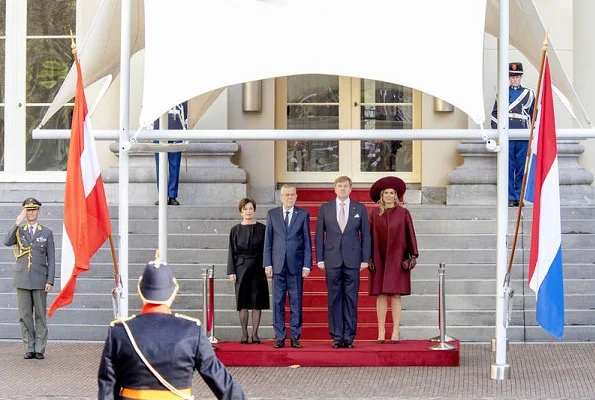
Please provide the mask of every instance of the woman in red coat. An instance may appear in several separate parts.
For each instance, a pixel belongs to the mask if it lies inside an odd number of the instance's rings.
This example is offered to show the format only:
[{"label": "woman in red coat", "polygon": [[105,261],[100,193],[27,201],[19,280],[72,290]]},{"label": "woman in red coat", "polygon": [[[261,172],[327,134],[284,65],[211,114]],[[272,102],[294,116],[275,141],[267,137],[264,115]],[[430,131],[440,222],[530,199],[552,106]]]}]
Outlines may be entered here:
[{"label": "woman in red coat", "polygon": [[400,339],[399,327],[401,310],[401,296],[411,294],[411,288],[410,269],[405,269],[402,264],[404,260],[411,259],[409,263],[413,267],[418,256],[417,242],[414,227],[411,216],[408,210],[402,206],[406,185],[400,178],[389,176],[378,180],[370,189],[370,198],[380,206],[372,210],[370,214],[370,226],[372,237],[372,250],[371,271],[369,277],[369,295],[377,297],[376,305],[378,325],[378,343],[384,343],[388,298],[390,298],[393,322],[393,328],[391,338],[391,343],[398,343]]}]

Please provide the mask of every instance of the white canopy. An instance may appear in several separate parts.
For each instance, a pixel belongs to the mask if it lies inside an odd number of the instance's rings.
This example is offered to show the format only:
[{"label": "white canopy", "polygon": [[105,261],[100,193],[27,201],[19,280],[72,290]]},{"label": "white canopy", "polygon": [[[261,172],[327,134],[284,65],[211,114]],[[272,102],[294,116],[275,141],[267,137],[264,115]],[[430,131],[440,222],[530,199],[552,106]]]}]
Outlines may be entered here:
[{"label": "white canopy", "polygon": [[[179,0],[171,1],[145,0],[145,20],[160,23],[146,23],[144,91],[140,121],[141,126],[146,126],[176,103],[223,86],[272,77],[317,73],[367,78],[395,83],[418,89],[448,101],[467,113],[479,124],[484,120],[482,83],[485,0],[460,0],[453,2],[438,0],[368,0],[364,2],[336,0],[290,0],[265,2],[256,0],[215,0],[211,1]],[[178,38],[201,38],[189,51],[186,41]],[[461,65],[465,67],[466,85],[460,86]],[[162,57],[164,50],[179,57]]]},{"label": "white canopy", "polygon": [[[100,5],[86,36],[83,42],[78,48],[78,53],[84,80],[85,88],[103,78],[108,77],[109,81],[97,100],[96,105],[120,71],[121,4],[121,0],[103,0]],[[145,48],[145,25],[144,0],[132,0],[131,35],[131,56]],[[76,88],[76,69],[73,65],[49,108],[41,122],[40,127],[44,125],[61,107],[74,97]],[[188,118],[190,127],[195,124],[222,92],[223,87],[193,99]],[[90,114],[95,110],[91,109]]]},{"label": "white canopy", "polygon": [[[484,118],[483,97],[481,84],[483,69],[479,48],[480,36],[483,47],[484,17],[478,14],[485,12],[485,31],[498,38],[499,0],[484,0],[459,0],[455,3],[436,0],[374,0],[353,4],[336,0],[216,0],[170,0],[166,2],[157,0],[132,0],[131,55],[145,47],[144,9],[147,8],[146,21],[160,21],[148,24],[147,41],[164,47],[147,47],[142,122],[147,124],[175,104],[210,90],[245,81],[284,75],[307,73],[325,73],[390,81],[419,89],[448,101],[467,113],[479,124]],[[104,77],[117,75],[119,68],[121,4],[119,0],[103,0],[78,52],[86,86]],[[545,31],[532,0],[511,0],[510,41],[537,67]],[[566,104],[583,127],[589,125],[587,116],[552,46],[549,51],[552,80],[567,100]],[[40,125],[45,123],[57,110],[75,95],[76,71],[72,68]],[[194,98],[191,109],[190,122],[191,127],[220,93],[220,89]],[[463,87],[458,83],[462,65],[473,74]],[[389,24],[371,15],[380,11],[383,16],[394,15]],[[180,58],[169,57],[163,61],[163,54],[174,54],[172,47],[180,47]],[[176,39],[183,32],[202,39],[181,41]],[[274,69],[262,60],[276,61]],[[154,58],[160,59],[156,67],[151,64]],[[400,40],[414,35],[414,40]]]}]

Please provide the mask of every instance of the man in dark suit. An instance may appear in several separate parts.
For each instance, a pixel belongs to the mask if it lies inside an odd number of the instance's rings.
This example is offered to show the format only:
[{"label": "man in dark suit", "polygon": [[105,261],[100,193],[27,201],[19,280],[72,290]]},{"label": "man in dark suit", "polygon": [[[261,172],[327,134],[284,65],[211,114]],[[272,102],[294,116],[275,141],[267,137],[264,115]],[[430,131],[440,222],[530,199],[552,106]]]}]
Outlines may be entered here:
[{"label": "man in dark suit", "polygon": [[13,246],[13,252],[16,260],[14,268],[13,284],[16,289],[20,325],[26,352],[24,356],[25,359],[43,359],[48,336],[46,320],[46,313],[47,293],[53,288],[55,273],[55,248],[52,230],[38,223],[39,209],[42,203],[31,197],[23,201],[23,210],[5,236],[4,241],[5,246]]},{"label": "man in dark suit", "polygon": [[357,306],[360,277],[360,270],[367,268],[371,252],[371,239],[367,212],[364,205],[349,199],[352,183],[350,177],[342,176],[335,179],[335,191],[337,198],[320,206],[315,237],[316,247],[316,258],[318,267],[325,270],[328,295],[328,307],[329,329],[333,342],[333,348],[352,348],[357,328]]},{"label": "man in dark suit", "polygon": [[264,254],[265,272],[268,278],[273,278],[273,325],[276,336],[275,349],[284,347],[286,337],[285,320],[285,310],[286,294],[289,294],[290,316],[290,340],[292,348],[301,348],[300,340],[302,329],[302,313],[303,281],[310,273],[312,261],[309,212],[295,205],[297,197],[296,188],[290,185],[283,185],[281,189],[281,196],[282,206],[269,210],[267,217]]}]

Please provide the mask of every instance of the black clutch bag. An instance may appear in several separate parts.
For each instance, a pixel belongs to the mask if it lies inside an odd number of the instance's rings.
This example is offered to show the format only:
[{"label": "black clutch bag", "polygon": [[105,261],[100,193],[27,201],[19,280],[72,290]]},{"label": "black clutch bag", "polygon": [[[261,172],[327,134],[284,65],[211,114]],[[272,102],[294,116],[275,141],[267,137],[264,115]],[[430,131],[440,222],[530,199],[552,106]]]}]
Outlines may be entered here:
[{"label": "black clutch bag", "polygon": [[410,257],[402,261],[401,266],[403,270],[409,271],[413,269],[416,265],[416,257]]},{"label": "black clutch bag", "polygon": [[371,272],[375,272],[376,269],[374,264],[371,260],[368,264],[368,270]]}]

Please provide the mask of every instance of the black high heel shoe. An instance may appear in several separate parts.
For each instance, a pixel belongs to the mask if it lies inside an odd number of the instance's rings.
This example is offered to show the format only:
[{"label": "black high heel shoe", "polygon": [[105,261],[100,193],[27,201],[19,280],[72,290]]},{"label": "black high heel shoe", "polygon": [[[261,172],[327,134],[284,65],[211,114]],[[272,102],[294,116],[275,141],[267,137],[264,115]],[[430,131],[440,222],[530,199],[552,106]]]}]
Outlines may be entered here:
[{"label": "black high heel shoe", "polygon": [[255,339],[253,336],[252,338],[252,343],[255,344],[261,344],[261,343],[260,339]]},{"label": "black high heel shoe", "polygon": [[246,344],[250,343],[248,341],[248,339],[241,339],[240,344]]}]

